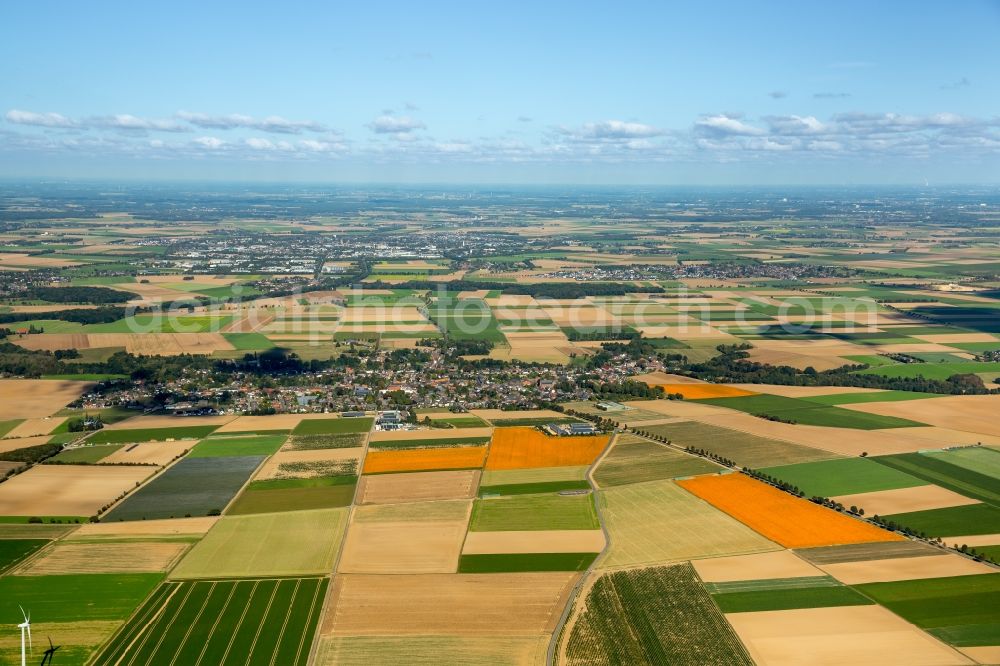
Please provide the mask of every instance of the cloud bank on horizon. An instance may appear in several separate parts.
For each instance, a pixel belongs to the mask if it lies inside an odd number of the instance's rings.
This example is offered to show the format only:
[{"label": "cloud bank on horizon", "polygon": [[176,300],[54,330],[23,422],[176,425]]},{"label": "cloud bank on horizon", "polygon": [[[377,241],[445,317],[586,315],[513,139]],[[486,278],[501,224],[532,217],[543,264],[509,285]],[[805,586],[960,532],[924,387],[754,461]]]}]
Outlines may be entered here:
[{"label": "cloud bank on horizon", "polygon": [[[88,175],[88,160],[105,174],[128,174],[154,163],[159,174],[210,173],[213,168],[241,162],[280,176],[283,164],[299,165],[294,173],[323,175],[328,168],[417,166],[430,176],[459,179],[480,164],[512,181],[530,169],[570,175],[606,173],[625,167],[637,179],[652,183],[683,168],[690,179],[720,180],[720,165],[796,173],[818,166],[827,178],[877,164],[891,182],[894,170],[945,180],[958,173],[1000,181],[1000,74],[988,65],[1000,52],[994,40],[976,41],[974,31],[994,34],[1000,20],[998,3],[983,2],[916,13],[852,1],[825,15],[816,8],[795,14],[729,3],[708,14],[694,3],[665,7],[637,2],[610,16],[559,13],[558,7],[539,9],[520,22],[514,5],[484,28],[476,11],[459,16],[448,3],[434,3],[421,13],[406,4],[379,15],[384,23],[377,29],[364,8],[338,9],[302,2],[277,18],[227,13],[226,6],[203,9],[199,24],[184,23],[182,13],[153,8],[141,16],[63,5],[64,13],[48,16],[57,47],[25,57],[28,35],[17,27],[42,18],[46,3],[5,8],[8,20],[0,23],[0,57],[18,64],[0,94],[0,175]],[[339,24],[354,28],[333,38],[321,28]],[[184,44],[172,42],[179,24],[184,26]],[[371,43],[372,34],[394,34],[394,38]],[[142,37],[128,32],[146,18]],[[119,42],[101,41],[112,32]]]}]

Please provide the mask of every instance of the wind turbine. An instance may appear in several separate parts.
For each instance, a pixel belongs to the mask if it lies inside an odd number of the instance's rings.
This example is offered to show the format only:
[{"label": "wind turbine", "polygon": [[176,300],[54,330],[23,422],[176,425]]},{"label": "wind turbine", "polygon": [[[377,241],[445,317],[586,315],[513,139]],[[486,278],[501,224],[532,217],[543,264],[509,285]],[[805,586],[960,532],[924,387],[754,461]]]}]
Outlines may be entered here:
[{"label": "wind turbine", "polygon": [[23,607],[19,606],[25,621],[17,626],[21,629],[21,665],[26,666],[25,639],[25,632],[27,629],[27,633],[29,650],[33,651],[31,643],[30,616],[24,611]]}]

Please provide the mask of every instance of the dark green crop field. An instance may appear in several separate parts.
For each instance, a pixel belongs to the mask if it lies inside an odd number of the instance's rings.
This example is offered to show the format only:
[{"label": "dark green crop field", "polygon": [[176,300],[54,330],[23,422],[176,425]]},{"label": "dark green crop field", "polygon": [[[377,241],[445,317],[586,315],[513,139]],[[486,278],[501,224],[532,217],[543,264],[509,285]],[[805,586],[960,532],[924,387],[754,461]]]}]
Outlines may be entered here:
[{"label": "dark green crop field", "polygon": [[181,460],[127,498],[102,518],[104,522],[123,520],[136,520],[193,516],[203,516],[216,511],[222,511],[264,459],[263,455],[219,458],[190,458]]},{"label": "dark green crop field", "polygon": [[104,648],[94,661],[95,665],[127,664],[200,664],[280,665],[297,666],[306,662],[328,582],[324,577],[256,580],[165,582]]},{"label": "dark green crop field", "polygon": [[566,645],[567,659],[573,663],[618,664],[670,664],[684,666],[702,666],[706,664],[724,664],[728,666],[751,666],[754,662],[741,642],[695,574],[690,564],[624,571],[606,574],[597,580],[587,596],[585,609],[573,627]]},{"label": "dark green crop field", "polygon": [[1000,645],[1000,575],[994,574],[975,575],[859,585],[857,589],[907,620],[948,642],[960,646]]}]

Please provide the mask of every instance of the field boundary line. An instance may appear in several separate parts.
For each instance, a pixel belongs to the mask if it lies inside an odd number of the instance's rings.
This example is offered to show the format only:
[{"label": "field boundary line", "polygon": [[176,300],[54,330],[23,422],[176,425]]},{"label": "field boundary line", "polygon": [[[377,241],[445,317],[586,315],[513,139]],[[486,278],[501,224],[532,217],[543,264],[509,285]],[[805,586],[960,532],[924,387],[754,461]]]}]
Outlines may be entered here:
[{"label": "field boundary line", "polygon": [[252,663],[253,654],[260,636],[264,629],[268,615],[276,597],[282,581],[278,581],[275,585],[269,600],[268,604],[261,617],[261,621],[255,634],[253,641],[251,642],[249,651],[247,657],[247,664]]},{"label": "field boundary line", "polygon": [[238,583],[232,583],[229,594],[223,607],[208,633],[209,638],[205,642],[195,662],[196,666],[201,663],[211,638],[214,634],[216,628],[224,615],[225,608],[226,609],[235,593]]},{"label": "field boundary line", "polygon": [[611,538],[600,508],[597,485],[593,478],[593,472],[608,453],[617,442],[619,434],[616,428],[599,456],[588,467],[586,478],[591,488],[592,499],[599,524],[605,539],[605,546],[582,574],[570,593],[549,641],[546,654],[546,666],[554,666],[556,657],[563,634],[572,615],[581,591],[593,573],[602,557],[611,546]]},{"label": "field boundary line", "polygon": [[[292,594],[280,632],[278,633],[271,659],[269,663],[271,666],[275,665],[279,650],[280,650],[281,642],[288,627],[288,622],[297,599],[298,599],[301,586],[303,579],[298,579],[295,584]],[[248,666],[252,660],[248,656]]]},{"label": "field boundary line", "polygon": [[[195,585],[191,585],[180,604],[163,631],[153,650],[154,655],[158,651],[170,628],[176,619],[180,612],[186,605],[194,590]],[[140,645],[140,650],[143,648],[151,634],[152,625],[146,633],[146,637]],[[128,663],[130,664],[135,660],[137,653],[132,656]]]},{"label": "field boundary line", "polygon": [[[263,457],[257,467],[254,468],[245,481],[222,509],[219,517],[225,516],[228,510],[239,498],[244,492],[264,466],[274,454],[273,453]],[[283,446],[292,435],[289,434],[281,445]],[[278,448],[279,452],[281,447]]]},{"label": "field boundary line", "polygon": [[[114,662],[114,666],[118,665],[128,654],[132,646],[139,640],[166,609],[170,601],[181,589],[181,585],[174,585],[174,589],[165,597],[146,622],[139,627],[134,636],[125,647],[120,657]],[[120,632],[125,631],[129,623],[138,616],[147,603],[154,598],[159,587],[170,583],[162,582],[157,587],[143,602],[107,640],[95,650],[86,663],[93,664],[95,659],[107,648],[111,645]]]},{"label": "field boundary line", "polygon": [[188,629],[180,643],[178,644],[177,649],[170,663],[171,666],[176,663],[177,659],[187,642],[195,626],[200,619],[208,605],[211,598],[217,587],[218,583],[213,582],[203,603],[197,614],[189,626]]},{"label": "field boundary line", "polygon": [[370,448],[371,431],[374,426],[375,418],[364,437],[363,449],[359,458],[358,481],[355,485],[354,491],[348,511],[342,536],[338,545],[337,554],[332,569],[329,573],[329,583],[323,599],[321,610],[312,636],[312,640],[306,661],[307,666],[315,663],[318,651],[319,635],[327,616],[330,602],[334,593],[333,578],[336,576],[356,510],[359,492],[361,488],[365,461]]},{"label": "field boundary line", "polygon": [[[320,596],[320,592],[324,580],[327,580],[321,577],[317,579],[317,587],[313,593],[313,597],[309,607],[307,618],[311,618],[315,612],[317,602],[322,602]],[[300,637],[295,656],[295,665],[301,663],[303,649],[307,636],[307,632],[303,631]],[[308,658],[309,652],[307,651],[304,657]]]},{"label": "field boundary line", "polygon": [[247,614],[253,603],[253,599],[256,594],[258,588],[261,581],[256,579],[248,597],[247,602],[239,621],[234,627],[225,651],[219,663],[225,663],[236,636],[242,626]]}]

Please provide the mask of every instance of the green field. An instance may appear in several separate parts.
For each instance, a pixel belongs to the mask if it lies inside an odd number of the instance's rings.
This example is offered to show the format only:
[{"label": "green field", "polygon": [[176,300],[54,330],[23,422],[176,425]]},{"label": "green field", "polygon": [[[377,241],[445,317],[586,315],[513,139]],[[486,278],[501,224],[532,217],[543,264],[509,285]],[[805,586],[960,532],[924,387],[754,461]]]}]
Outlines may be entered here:
[{"label": "green field", "polygon": [[917,453],[879,456],[872,458],[875,462],[895,469],[966,496],[1000,507],[1000,479],[964,466],[953,464],[947,460],[949,456],[929,456]]},{"label": "green field", "polygon": [[479,497],[551,493],[568,490],[590,490],[590,485],[586,480],[577,479],[575,480],[563,480],[505,484],[479,486]]},{"label": "green field", "polygon": [[672,664],[682,666],[703,666],[707,664],[734,666],[753,666],[753,660],[710,596],[701,585],[690,564],[607,573],[596,581],[586,597],[585,608],[569,631],[565,647],[568,664]]},{"label": "green field", "polygon": [[350,505],[353,499],[357,477],[352,475],[300,479],[280,479],[251,482],[248,486],[227,511],[227,515],[241,515],[341,507]]},{"label": "green field", "polygon": [[661,444],[637,439],[633,441],[620,441],[614,445],[595,470],[593,476],[600,487],[607,487],[663,479],[689,476],[717,472],[721,467],[705,459],[677,451]]},{"label": "green field", "polygon": [[196,444],[188,455],[189,458],[227,457],[234,456],[267,456],[276,452],[282,445],[287,437],[280,435],[260,435],[258,436],[218,436],[205,439]]},{"label": "green field", "polygon": [[472,339],[502,342],[506,340],[499,328],[499,324],[486,302],[479,299],[459,299],[448,296],[437,299],[428,312],[428,316],[441,330],[447,336],[456,340]]},{"label": "green field", "polygon": [[72,373],[74,374],[52,375],[42,375],[40,379],[57,380],[88,381],[98,382],[122,379],[128,379],[129,375],[119,374],[112,374],[106,373],[102,374],[90,373]]},{"label": "green field", "polygon": [[716,603],[724,613],[767,611],[844,606],[869,605],[872,601],[851,588],[840,584],[832,578],[823,576],[812,578],[775,579],[708,585]]},{"label": "green field", "polygon": [[701,399],[696,402],[710,404],[733,409],[756,415],[766,415],[785,421],[806,425],[825,426],[868,430],[889,428],[916,427],[926,425],[911,420],[843,409],[836,407],[817,404],[808,400],[763,394],[750,396]]},{"label": "green field", "polygon": [[808,496],[831,497],[843,495],[912,487],[926,485],[926,481],[884,465],[880,465],[870,459],[856,457],[767,468],[758,471],[796,486]]},{"label": "green field", "polygon": [[306,450],[352,448],[363,446],[367,433],[342,433],[335,434],[292,435],[288,442],[288,450]]},{"label": "green field", "polygon": [[70,419],[89,416],[100,416],[103,423],[107,426],[133,417],[139,415],[139,411],[120,407],[110,407],[106,408],[93,410],[81,410],[63,409],[56,413],[56,416],[63,416],[70,417],[58,426],[52,431],[53,434],[62,433],[67,433]]},{"label": "green field", "polygon": [[967,447],[943,451],[925,452],[921,455],[985,475],[994,479],[1000,480],[1000,451],[992,448],[982,447]]},{"label": "green field", "polygon": [[501,470],[483,470],[480,486],[503,485],[514,485],[560,481],[581,481],[586,479],[588,466],[568,466],[566,467],[554,467]]},{"label": "green field", "polygon": [[844,393],[801,398],[805,401],[830,406],[876,402],[889,402],[928,399],[941,396],[937,394],[932,394],[909,391],[895,390],[887,390],[883,391],[855,393]]},{"label": "green field", "polygon": [[973,504],[968,505],[888,515],[882,517],[904,526],[917,533],[923,532],[932,537],[942,537],[989,534],[1000,533],[1000,508],[987,504]]},{"label": "green field", "polygon": [[315,628],[319,618],[328,582],[327,578],[292,578],[255,580],[172,582],[163,584],[157,591],[103,649],[93,663],[97,665],[126,664],[185,664],[252,665],[263,664],[298,666],[306,664]]},{"label": "green field", "polygon": [[997,601],[1000,594],[1000,576],[993,574],[964,576],[883,583],[875,583],[856,586],[858,590],[904,618],[943,640],[957,646],[1000,645],[1000,605]]},{"label": "green field", "polygon": [[125,620],[133,610],[156,586],[164,577],[160,574],[74,574],[70,575],[24,576],[0,576],[0,615],[21,619],[19,605],[31,610],[33,618],[40,622],[71,622],[85,620]]},{"label": "green field", "polygon": [[490,419],[491,423],[497,426],[509,427],[518,426],[534,426],[543,425],[551,423],[560,424],[580,423],[585,421],[574,417],[525,417],[511,418],[495,417]]},{"label": "green field", "polygon": [[684,422],[664,425],[642,427],[640,430],[665,437],[674,445],[706,450],[717,455],[734,461],[739,465],[758,468],[837,458],[836,454],[782,441],[757,436],[731,429],[695,422]]},{"label": "green field", "polygon": [[265,458],[259,456],[208,458],[185,458],[167,469],[161,474],[129,496],[104,516],[102,521],[137,520],[191,516],[204,516],[224,509]]},{"label": "green field", "polygon": [[138,443],[150,441],[159,441],[189,439],[199,439],[204,438],[220,426],[214,425],[203,425],[201,426],[188,426],[168,428],[151,428],[119,429],[113,430],[105,429],[95,432],[88,440],[91,444],[130,443]]},{"label": "green field", "polygon": [[488,427],[487,423],[478,417],[469,415],[459,415],[454,417],[442,418],[437,418],[431,419],[431,424],[438,427],[445,426],[455,428],[469,428]]},{"label": "green field", "polygon": [[20,419],[14,420],[8,420],[0,421],[0,437],[5,435],[16,427],[24,421]]},{"label": "green field", "polygon": [[518,495],[496,499],[480,499],[475,501],[470,522],[470,531],[562,530],[601,529],[595,510],[593,496],[588,493],[576,495]]},{"label": "green field", "polygon": [[958,362],[946,363],[914,363],[900,364],[867,369],[859,372],[863,374],[876,374],[896,378],[910,378],[923,377],[927,379],[944,380],[956,374],[969,374],[993,372],[1000,372],[1000,362]]},{"label": "green field", "polygon": [[465,446],[475,446],[489,444],[490,436],[474,436],[472,437],[444,438],[409,439],[369,441],[369,449],[396,449],[443,448]]},{"label": "green field", "polygon": [[520,553],[518,554],[465,554],[460,557],[458,573],[540,572],[551,571],[585,571],[597,557],[598,553]]},{"label": "green field", "polygon": [[233,320],[233,315],[210,316],[206,315],[163,315],[143,314],[104,324],[93,324],[82,326],[79,330],[86,333],[195,333],[218,332],[227,326]]},{"label": "green field", "polygon": [[96,444],[65,449],[55,456],[47,460],[48,463],[87,464],[92,464],[97,463],[106,457],[125,446],[124,444]]},{"label": "green field", "polygon": [[219,520],[198,544],[194,546],[171,573],[172,579],[185,579],[218,577],[231,578],[268,576],[321,575],[332,571],[346,524],[348,509],[337,508],[317,510],[235,516],[226,516]]},{"label": "green field", "polygon": [[355,418],[329,418],[303,419],[293,431],[293,435],[347,434],[352,433],[367,433],[371,428],[374,419],[370,417],[357,417]]},{"label": "green field", "polygon": [[48,539],[12,539],[0,538],[0,574],[4,571],[48,543]]},{"label": "green field", "polygon": [[244,351],[262,351],[274,348],[275,344],[263,334],[257,333],[222,333],[223,337],[237,350]]}]

